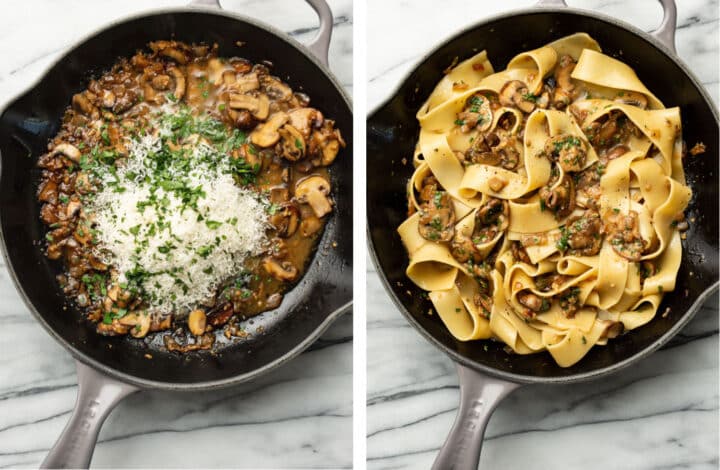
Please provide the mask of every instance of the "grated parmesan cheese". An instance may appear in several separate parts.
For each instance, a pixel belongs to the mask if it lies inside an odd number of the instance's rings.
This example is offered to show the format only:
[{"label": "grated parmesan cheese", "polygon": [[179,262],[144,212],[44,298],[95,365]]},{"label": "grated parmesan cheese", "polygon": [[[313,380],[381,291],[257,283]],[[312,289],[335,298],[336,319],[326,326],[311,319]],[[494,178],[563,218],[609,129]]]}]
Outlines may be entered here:
[{"label": "grated parmesan cheese", "polygon": [[220,157],[228,159],[227,155],[219,155],[217,149],[196,135],[185,143],[191,165],[189,172],[169,166],[170,182],[180,182],[197,196],[190,205],[184,195],[158,185],[151,177],[157,169],[150,156],[162,149],[164,129],[160,128],[153,133],[127,142],[128,157],[116,171],[98,174],[100,189],[85,207],[95,223],[97,245],[96,254],[107,264],[114,266],[118,272],[115,281],[123,285],[132,280],[131,274],[139,268],[145,273],[141,283],[151,313],[186,313],[192,307],[210,298],[219,284],[241,273],[248,257],[260,254],[267,246],[266,231],[268,227],[266,209],[269,203],[266,197],[238,185]]}]

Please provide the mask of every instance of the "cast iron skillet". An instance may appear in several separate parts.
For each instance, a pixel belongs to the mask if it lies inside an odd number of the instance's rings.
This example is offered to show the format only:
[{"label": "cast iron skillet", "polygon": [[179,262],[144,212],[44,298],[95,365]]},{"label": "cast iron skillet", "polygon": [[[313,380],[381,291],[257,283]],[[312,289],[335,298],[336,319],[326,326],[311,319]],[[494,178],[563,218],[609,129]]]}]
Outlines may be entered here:
[{"label": "cast iron skillet", "polygon": [[[111,408],[127,395],[140,389],[205,390],[228,386],[250,380],[290,360],[310,345],[339,315],[350,308],[352,295],[352,114],[349,100],[328,69],[327,60],[333,15],[324,0],[306,0],[320,16],[319,33],[310,45],[303,47],[279,31],[248,18],[221,11],[216,0],[195,0],[193,5],[217,8],[182,8],[142,14],[112,24],[72,47],[34,86],[0,112],[0,221],[4,256],[17,287],[33,315],[77,360],[79,388],[76,408],[58,443],[43,463],[44,467],[88,467],[99,430]],[[337,205],[306,274],[277,310],[258,315],[246,329],[254,334],[238,343],[220,345],[216,353],[205,351],[181,355],[164,350],[159,334],[140,341],[129,337],[111,338],[99,336],[65,300],[54,277],[62,267],[46,259],[39,243],[44,233],[35,196],[39,174],[35,162],[59,127],[61,117],[73,94],[84,89],[90,74],[108,70],[120,56],[129,57],[152,40],[173,38],[188,42],[218,43],[221,56],[241,55],[253,61],[272,60],[274,73],[287,81],[293,89],[305,91],[311,98],[311,104],[336,121],[348,143],[330,170],[334,195]],[[236,45],[238,39],[247,43],[239,50]]]},{"label": "cast iron skillet", "polygon": [[[368,118],[367,167],[372,174],[367,183],[368,230],[371,252],[386,289],[399,309],[422,335],[456,362],[460,378],[460,407],[455,424],[434,465],[436,469],[476,469],[485,428],[491,414],[501,399],[520,384],[539,383],[570,383],[606,376],[642,359],[665,343],[687,323],[718,285],[718,117],[714,106],[699,82],[675,54],[674,39],[676,8],[673,0],[662,0],[664,19],[659,29],[650,36],[632,26],[601,14],[566,7],[563,0],[544,0],[535,8],[498,16],[472,26],[450,38],[425,57],[387,101]],[[686,167],[693,193],[688,215],[696,218],[687,235],[675,292],[666,296],[658,311],[671,310],[666,317],[659,315],[649,324],[609,342],[607,346],[593,348],[583,360],[569,368],[559,368],[547,353],[523,356],[509,356],[498,343],[460,342],[451,336],[438,317],[425,314],[432,305],[420,295],[421,291],[407,280],[404,272],[408,261],[396,229],[406,217],[405,185],[413,170],[411,164],[402,164],[403,157],[411,162],[419,128],[415,115],[455,56],[462,60],[483,49],[487,50],[494,66],[500,71],[519,52],[535,48],[560,37],[577,32],[587,32],[599,42],[605,53],[618,57],[633,67],[643,82],[667,105],[681,105],[684,137],[691,147],[696,141],[707,144],[706,154],[686,159]]]}]

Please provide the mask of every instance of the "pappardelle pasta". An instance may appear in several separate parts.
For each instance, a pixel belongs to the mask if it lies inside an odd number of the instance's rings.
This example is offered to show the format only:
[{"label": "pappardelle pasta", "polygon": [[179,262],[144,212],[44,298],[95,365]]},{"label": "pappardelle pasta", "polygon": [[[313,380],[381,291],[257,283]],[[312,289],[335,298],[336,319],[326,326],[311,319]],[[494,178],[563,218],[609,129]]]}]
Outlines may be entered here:
[{"label": "pappardelle pasta", "polygon": [[583,358],[592,347],[652,321],[665,293],[674,290],[682,255],[681,230],[687,227],[683,214],[692,194],[685,181],[682,160],[685,153],[679,107],[666,108],[625,63],[603,54],[598,43],[585,33],[578,33],[513,57],[504,71],[494,72],[485,50],[457,65],[443,77],[417,115],[421,128],[413,160],[416,169],[408,183],[408,218],[397,229],[410,258],[406,276],[427,293],[438,315],[453,336],[462,341],[498,339],[518,355],[548,351],[560,367],[569,367]]}]

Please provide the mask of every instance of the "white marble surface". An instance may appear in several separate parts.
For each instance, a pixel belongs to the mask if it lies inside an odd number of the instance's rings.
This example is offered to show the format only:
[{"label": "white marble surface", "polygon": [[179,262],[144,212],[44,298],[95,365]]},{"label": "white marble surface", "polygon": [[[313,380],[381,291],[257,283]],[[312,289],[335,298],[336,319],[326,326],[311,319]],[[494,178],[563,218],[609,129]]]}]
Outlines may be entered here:
[{"label": "white marble surface", "polygon": [[[640,364],[601,381],[569,386],[520,388],[501,403],[488,425],[480,469],[718,469],[718,298],[715,294],[671,345]],[[457,380],[453,363],[420,336],[395,309],[368,260],[367,306],[368,324],[368,384],[367,449],[369,469],[416,469],[429,468],[455,417],[458,400]],[[396,2],[370,0],[368,4],[368,110],[383,101],[423,54],[462,27],[490,15],[532,5],[532,0],[506,0],[499,2],[442,1],[420,0]],[[695,72],[718,102],[718,1],[679,0],[678,52]],[[660,23],[661,9],[657,1],[568,0],[572,6],[604,11],[648,31]],[[388,31],[392,31],[392,43],[388,44]]]},{"label": "white marble surface", "polygon": [[[93,467],[198,468],[346,468],[352,466],[352,315],[345,315],[307,352],[294,361],[255,382],[235,389],[209,393],[177,394],[146,392],[129,397],[118,406],[105,423],[92,463]],[[37,467],[66,423],[76,395],[76,380],[73,360],[35,322],[16,293],[5,267],[0,265],[0,467]],[[47,66],[80,38],[107,23],[128,14],[173,5],[185,5],[185,0],[139,1],[86,1],[16,0],[0,2],[0,103],[4,103],[39,77]],[[304,42],[313,36],[317,21],[312,10],[300,0],[223,0],[224,7],[264,20]],[[352,75],[352,4],[350,0],[330,0],[336,19],[329,63],[341,81],[350,90]]]}]

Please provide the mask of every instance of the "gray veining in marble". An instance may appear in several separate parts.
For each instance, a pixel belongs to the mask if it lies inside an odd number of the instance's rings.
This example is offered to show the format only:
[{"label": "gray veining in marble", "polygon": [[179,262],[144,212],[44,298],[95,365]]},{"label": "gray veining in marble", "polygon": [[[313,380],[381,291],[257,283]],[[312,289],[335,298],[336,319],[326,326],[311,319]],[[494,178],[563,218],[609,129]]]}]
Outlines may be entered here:
[{"label": "gray veining in marble", "polygon": [[[669,346],[636,365],[604,380],[569,386],[536,386],[520,388],[501,403],[488,425],[480,469],[718,469],[718,295],[713,295],[694,319]],[[452,361],[423,339],[397,311],[385,292],[369,259],[367,287],[368,343],[368,381],[367,452],[369,469],[429,469],[453,422],[458,402],[457,379]],[[456,31],[487,16],[534,4],[529,0],[490,2],[412,0],[392,2],[373,0],[368,1],[368,110],[381,103],[411,68],[429,50]],[[718,1],[679,0],[678,53],[705,85],[713,99],[718,100]],[[568,0],[571,5],[617,16],[648,32],[657,26],[663,16],[657,1]]]},{"label": "gray veining in marble", "polygon": [[[352,466],[352,315],[345,315],[334,324],[311,349],[289,364],[250,384],[224,391],[184,394],[142,392],[123,401],[106,421],[92,463],[93,467],[238,468],[348,468]],[[65,425],[76,398],[75,366],[68,353],[55,343],[33,319],[16,292],[4,264],[0,268],[0,467],[37,467]],[[44,69],[80,38],[111,21],[133,13],[187,3],[183,0],[129,1],[67,1],[33,0],[0,2],[0,106],[40,77]],[[312,9],[300,0],[222,0],[223,7],[262,20],[288,33],[301,42],[311,39],[317,30],[317,20]],[[330,54],[331,69],[350,92],[352,84],[352,1],[330,0],[336,20]]]}]

